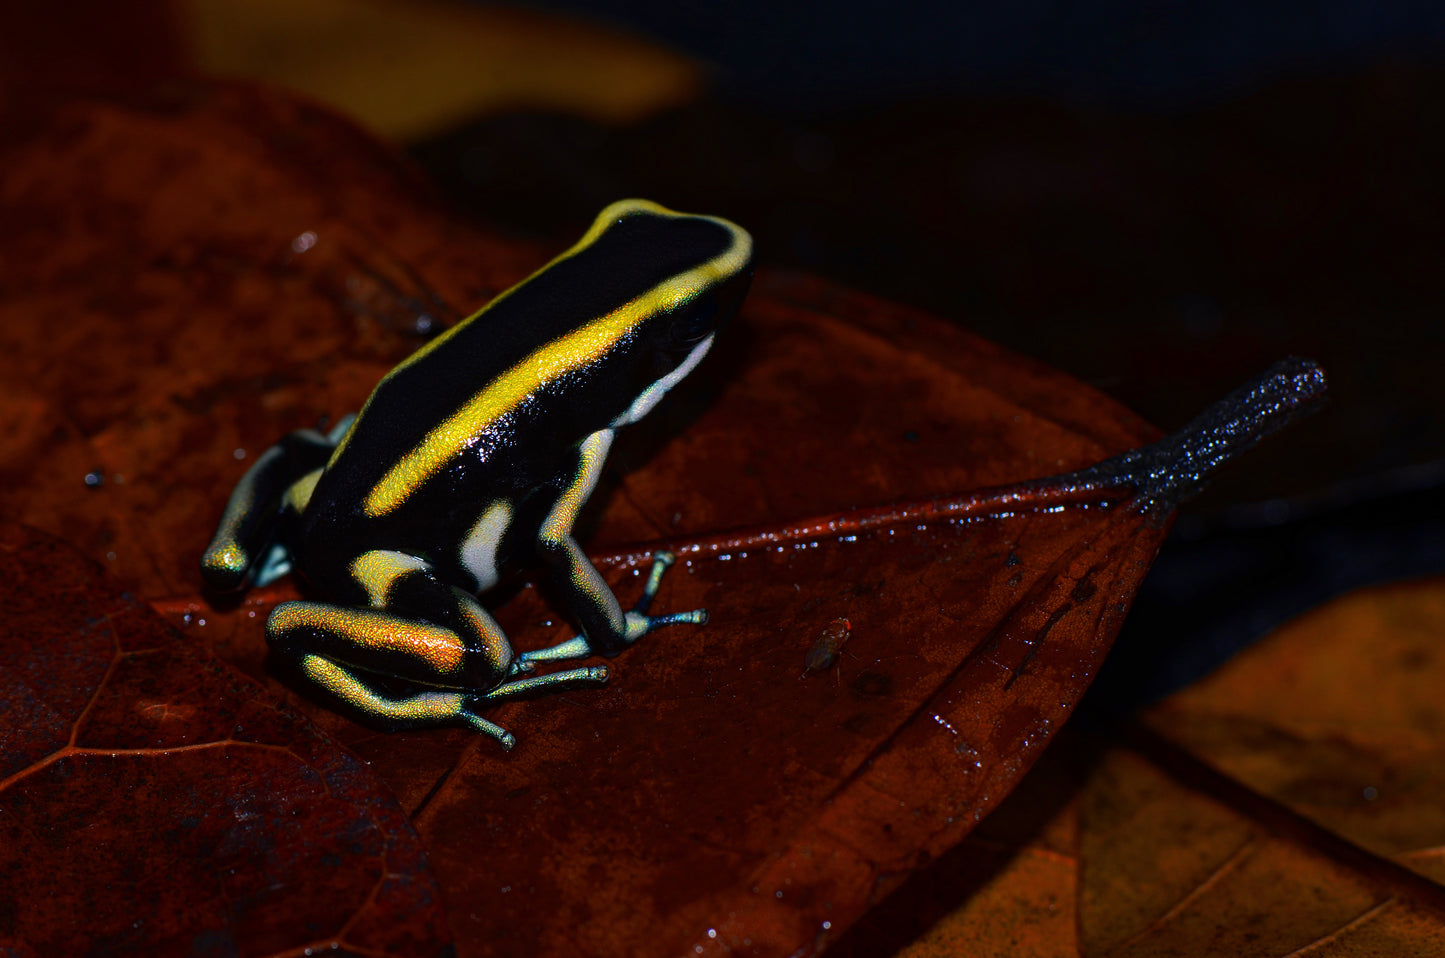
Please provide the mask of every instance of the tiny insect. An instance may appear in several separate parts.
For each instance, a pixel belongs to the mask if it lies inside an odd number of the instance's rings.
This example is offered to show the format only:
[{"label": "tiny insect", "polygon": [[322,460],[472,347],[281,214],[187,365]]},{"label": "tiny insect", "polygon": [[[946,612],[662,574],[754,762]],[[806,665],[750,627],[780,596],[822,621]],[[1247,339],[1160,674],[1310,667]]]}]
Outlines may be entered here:
[{"label": "tiny insect", "polygon": [[840,653],[850,636],[851,624],[847,618],[836,618],[821,631],[818,639],[808,653],[805,660],[805,674],[820,673],[829,669],[837,663]]}]

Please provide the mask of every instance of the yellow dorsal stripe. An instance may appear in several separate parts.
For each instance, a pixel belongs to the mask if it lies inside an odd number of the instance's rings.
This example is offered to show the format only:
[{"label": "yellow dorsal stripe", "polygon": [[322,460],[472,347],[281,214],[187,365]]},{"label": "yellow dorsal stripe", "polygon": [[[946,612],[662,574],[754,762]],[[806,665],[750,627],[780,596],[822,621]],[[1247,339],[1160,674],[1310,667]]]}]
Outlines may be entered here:
[{"label": "yellow dorsal stripe", "polygon": [[[501,375],[426,435],[416,447],[392,466],[367,496],[363,507],[369,516],[380,517],[400,506],[422,483],[440,471],[487,427],[517,408],[541,388],[596,361],[648,317],[683,304],[714,283],[741,270],[751,254],[748,236],[730,224],[719,220],[734,235],[734,242],[719,256],[674,277],[607,314],[539,348]],[[636,200],[611,205],[580,243],[561,259],[593,241],[611,221],[611,211],[621,206],[662,209]]]},{"label": "yellow dorsal stripe", "polygon": [[[636,212],[646,212],[674,218],[686,217],[690,214],[678,214],[650,201],[638,199],[627,199],[614,202],[606,207],[579,241],[555,257],[520,283],[500,293],[484,307],[428,342],[401,362],[383,377],[384,382],[439,348],[479,316],[495,307],[521,288],[545,273],[552,267],[576,255],[595,243],[605,230],[623,216]],[[328,460],[327,469],[339,459],[355,429],[353,427],[344,435]],[[736,234],[740,232],[732,223],[712,217],[695,217],[717,222]],[[355,420],[363,419],[371,401],[369,396]]]}]

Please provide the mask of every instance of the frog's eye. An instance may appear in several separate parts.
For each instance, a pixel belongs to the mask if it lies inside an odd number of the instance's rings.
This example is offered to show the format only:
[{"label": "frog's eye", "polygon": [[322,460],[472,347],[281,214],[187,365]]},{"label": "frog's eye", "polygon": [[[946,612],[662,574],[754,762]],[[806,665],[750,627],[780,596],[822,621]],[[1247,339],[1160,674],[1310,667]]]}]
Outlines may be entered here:
[{"label": "frog's eye", "polygon": [[715,329],[718,312],[718,302],[713,296],[687,304],[684,308],[673,314],[667,332],[668,339],[676,346],[689,349]]}]

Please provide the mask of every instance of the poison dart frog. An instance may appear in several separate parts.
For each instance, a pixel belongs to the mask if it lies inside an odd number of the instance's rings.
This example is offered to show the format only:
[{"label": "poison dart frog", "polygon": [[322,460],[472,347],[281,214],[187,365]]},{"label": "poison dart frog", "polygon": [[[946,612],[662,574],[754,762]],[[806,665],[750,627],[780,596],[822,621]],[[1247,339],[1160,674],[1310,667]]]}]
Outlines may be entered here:
[{"label": "poison dart frog", "polygon": [[[614,655],[661,625],[706,622],[705,609],[651,616],[647,609],[673,556],[657,553],[638,605],[626,612],[572,536],[574,521],[598,481],[616,431],[642,418],[705,357],[719,328],[737,311],[751,279],[751,238],[725,219],[676,213],[650,202],[629,199],[606,207],[576,246],[415,352],[382,378],[359,412],[326,433],[295,431],[267,450],[239,480],[201,565],[206,583],[220,592],[268,583],[294,569],[317,598],[278,604],[266,623],[267,642],[337,704],[384,729],[461,724],[488,734],[510,749],[516,739],[478,713],[496,703],[524,695],[598,686],[608,679],[605,665],[531,675],[536,664]],[[500,568],[531,549],[549,569],[580,628],[579,636],[550,647],[518,654],[476,597],[497,584]]]}]

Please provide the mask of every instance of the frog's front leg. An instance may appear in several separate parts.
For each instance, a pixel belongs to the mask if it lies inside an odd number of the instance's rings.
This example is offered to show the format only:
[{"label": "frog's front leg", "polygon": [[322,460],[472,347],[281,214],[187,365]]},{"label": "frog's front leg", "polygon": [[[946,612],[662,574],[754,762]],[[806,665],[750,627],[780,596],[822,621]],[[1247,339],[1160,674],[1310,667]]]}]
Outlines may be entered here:
[{"label": "frog's front leg", "polygon": [[599,480],[615,432],[609,428],[593,433],[580,445],[578,470],[539,529],[538,548],[579,622],[581,634],[573,639],[545,649],[523,653],[519,659],[524,663],[580,658],[598,654],[613,656],[642,636],[659,627],[677,623],[703,624],[708,620],[705,609],[655,616],[646,615],[663,575],[674,559],[670,554],[657,553],[642,597],[633,609],[624,613],[618,600],[572,536],[575,519]]},{"label": "frog's front leg", "polygon": [[299,430],[289,434],[264,452],[246,472],[233,490],[214,536],[202,559],[202,572],[207,585],[219,591],[231,591],[241,587],[249,574],[261,584],[286,572],[268,559],[268,546],[275,540],[283,506],[288,498],[308,494],[336,444],[331,438],[311,430]]},{"label": "frog's front leg", "polygon": [[[515,659],[509,642],[494,621],[472,596],[441,581],[426,562],[404,554],[379,550],[364,554],[351,565],[352,577],[366,590],[372,608],[353,608],[308,600],[278,604],[267,623],[267,639],[278,653],[297,661],[306,677],[369,720],[389,728],[465,724],[493,736],[510,749],[513,736],[477,713],[492,704],[522,695],[602,685],[606,680],[606,668],[582,668],[541,676],[514,677],[531,668]],[[392,696],[377,686],[382,675],[435,687],[410,694]]]}]

